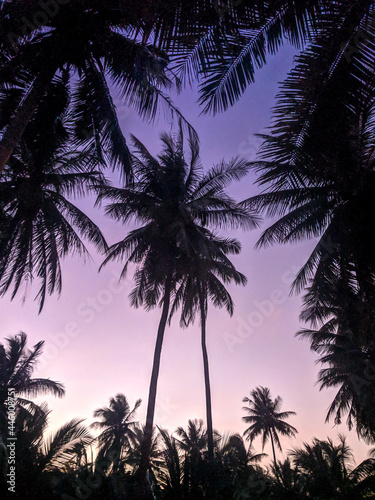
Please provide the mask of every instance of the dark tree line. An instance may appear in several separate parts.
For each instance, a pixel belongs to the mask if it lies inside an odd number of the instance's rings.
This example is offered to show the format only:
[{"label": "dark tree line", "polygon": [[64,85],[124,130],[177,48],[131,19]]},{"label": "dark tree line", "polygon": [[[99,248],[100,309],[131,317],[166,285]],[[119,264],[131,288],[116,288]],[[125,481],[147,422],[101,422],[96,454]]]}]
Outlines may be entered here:
[{"label": "dark tree line", "polygon": [[[262,434],[263,448],[268,439],[274,440],[281,450],[278,434],[292,438],[297,430],[285,421],[295,412],[280,412],[281,398],[272,399],[269,388],[257,387],[244,401],[248,404],[243,421],[250,425],[245,431],[246,440],[239,434],[213,432],[214,444],[211,456],[207,429],[201,420],[189,420],[187,428],[179,427],[171,435],[167,430],[157,427],[153,428],[145,485],[145,498],[182,500],[246,498],[293,498],[361,499],[373,495],[375,484],[375,461],[371,457],[355,467],[351,452],[343,436],[339,436],[339,444],[334,444],[332,440],[314,440],[290,451],[286,460],[277,460],[272,446],[273,458],[268,467],[261,463],[267,455],[255,453],[252,444],[255,437]],[[0,370],[0,386],[3,394],[11,389],[16,391],[15,428],[17,439],[15,447],[15,487],[8,497],[24,499],[60,499],[105,498],[117,500],[135,498],[140,471],[145,429],[137,420],[136,411],[142,402],[138,400],[132,408],[125,395],[119,394],[109,399],[109,405],[93,411],[94,421],[89,428],[82,419],[73,419],[51,433],[48,429],[49,407],[44,403],[36,405],[29,397],[49,393],[60,396],[64,394],[63,385],[48,379],[40,379],[32,377],[44,344],[40,342],[28,350],[26,334],[21,334],[8,339],[1,345]],[[0,464],[3,471],[9,470],[10,453],[4,445],[7,441],[8,432],[9,402],[1,400],[2,427],[0,437]],[[2,495],[6,495],[11,487],[9,477],[1,474]],[[96,438],[91,432],[97,429]]]}]

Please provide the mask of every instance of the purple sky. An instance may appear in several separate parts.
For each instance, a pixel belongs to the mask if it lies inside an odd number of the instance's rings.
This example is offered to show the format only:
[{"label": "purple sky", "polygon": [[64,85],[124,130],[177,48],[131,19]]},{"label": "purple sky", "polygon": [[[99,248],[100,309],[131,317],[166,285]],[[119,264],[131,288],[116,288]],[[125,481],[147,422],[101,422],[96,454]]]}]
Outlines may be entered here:
[{"label": "purple sky", "polygon": [[[296,439],[281,441],[285,451],[317,437],[323,439],[330,435],[335,441],[338,432],[345,434],[358,462],[367,457],[368,447],[343,425],[324,424],[326,410],[335,395],[334,390],[320,392],[315,384],[319,367],[314,364],[316,356],[309,351],[309,342],[296,339],[293,334],[303,326],[298,320],[301,299],[289,296],[290,282],[314,245],[313,241],[258,251],[253,249],[261,230],[234,233],[244,245],[241,255],[232,259],[237,267],[249,279],[246,287],[230,287],[236,308],[232,318],[224,311],[209,307],[208,320],[208,348],[211,374],[214,427],[220,431],[244,432],[246,426],[242,421],[242,398],[258,385],[269,387],[273,397],[280,395],[284,400],[282,409],[297,412],[288,421],[300,431]],[[132,287],[132,273],[118,285],[117,280],[121,264],[111,263],[98,274],[97,269],[104,258],[92,251],[92,263],[85,265],[78,258],[66,260],[63,269],[63,289],[61,297],[49,297],[41,314],[33,300],[38,288],[31,288],[24,305],[20,295],[11,303],[8,297],[1,299],[2,338],[23,331],[27,332],[30,346],[42,339],[46,341],[44,357],[36,374],[63,382],[67,393],[64,399],[44,398],[53,410],[50,420],[52,429],[74,417],[87,418],[87,423],[91,423],[93,410],[108,404],[108,398],[122,391],[132,406],[137,398],[144,400],[138,412],[139,421],[144,422],[155,341],[160,309],[147,313],[142,309],[131,309],[127,296]],[[217,116],[200,116],[194,91],[187,91],[175,101],[198,132],[201,140],[201,157],[207,168],[218,161],[240,155],[254,160],[258,142],[252,134],[263,132],[268,124],[278,82],[282,80],[292,65],[292,51],[285,48],[257,74],[257,81],[233,108]],[[204,380],[200,346],[199,323],[185,330],[179,329],[177,315],[165,336],[159,380],[155,423],[172,431],[181,425],[185,427],[189,418],[205,418]],[[161,112],[159,122],[152,125],[140,121],[136,114],[119,105],[119,113],[125,134],[133,133],[156,155],[160,150],[159,132],[170,131],[171,120]],[[119,241],[129,229],[106,218],[86,200],[81,203],[100,225],[109,243]],[[253,185],[254,177],[251,173],[234,191],[238,201],[259,192]],[[262,451],[259,438],[254,444],[257,451]],[[265,452],[271,454],[270,446],[266,445]]]}]

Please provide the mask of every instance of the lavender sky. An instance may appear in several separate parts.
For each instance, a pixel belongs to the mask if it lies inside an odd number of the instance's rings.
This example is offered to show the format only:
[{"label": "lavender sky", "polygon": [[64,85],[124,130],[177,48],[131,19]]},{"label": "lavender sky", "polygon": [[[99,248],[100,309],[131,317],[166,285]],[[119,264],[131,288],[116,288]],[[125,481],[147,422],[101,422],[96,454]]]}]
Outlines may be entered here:
[{"label": "lavender sky", "polygon": [[[235,314],[231,319],[225,311],[209,308],[207,325],[214,427],[221,432],[230,431],[243,433],[247,426],[240,419],[244,415],[242,399],[258,385],[269,387],[273,397],[280,395],[284,400],[282,409],[298,413],[288,421],[300,431],[295,439],[281,439],[284,452],[316,437],[324,440],[328,435],[336,440],[338,432],[345,434],[358,462],[367,457],[368,447],[343,425],[324,424],[326,410],[335,395],[335,390],[320,391],[315,384],[319,367],[315,365],[316,355],[310,352],[308,342],[296,339],[293,334],[304,326],[299,321],[300,297],[289,297],[290,282],[314,245],[314,241],[257,251],[253,248],[262,230],[247,232],[233,232],[243,245],[242,255],[232,258],[237,267],[249,279],[246,287],[229,287],[235,303]],[[121,283],[116,282],[122,265],[113,262],[98,273],[103,257],[92,250],[92,262],[85,264],[78,258],[67,259],[63,267],[63,290],[60,298],[49,297],[40,316],[37,303],[32,301],[38,290],[32,286],[23,305],[21,294],[11,302],[7,296],[1,300],[2,338],[24,331],[28,334],[29,346],[45,339],[45,352],[36,375],[63,382],[66,387],[66,396],[61,400],[44,396],[53,410],[50,420],[52,429],[75,417],[87,418],[87,424],[91,423],[93,410],[108,404],[108,398],[122,391],[133,406],[138,397],[144,401],[137,413],[140,421],[144,421],[156,334],[160,313],[158,309],[148,313],[129,307],[128,294],[132,287],[132,273]],[[292,65],[294,53],[286,47],[257,73],[257,82],[249,87],[242,99],[231,110],[216,116],[199,116],[196,90],[187,90],[174,101],[199,133],[201,144],[201,157],[206,168],[221,160],[240,155],[253,161],[259,144],[253,133],[264,132],[270,121],[271,111],[278,86]],[[186,425],[189,418],[205,418],[204,380],[200,344],[199,323],[185,330],[180,329],[177,316],[166,331],[160,371],[155,423],[172,431]],[[161,112],[158,122],[151,125],[141,121],[134,112],[119,104],[118,109],[125,134],[133,133],[156,155],[160,150],[159,134],[163,131],[171,132],[172,120]],[[100,210],[92,208],[92,200],[84,200],[79,203],[101,227],[110,244],[123,238],[129,229],[106,218]],[[254,195],[260,190],[253,184],[255,174],[251,174],[232,190],[238,200]],[[257,451],[262,451],[259,438],[254,444]],[[272,454],[267,444],[264,452]]]}]

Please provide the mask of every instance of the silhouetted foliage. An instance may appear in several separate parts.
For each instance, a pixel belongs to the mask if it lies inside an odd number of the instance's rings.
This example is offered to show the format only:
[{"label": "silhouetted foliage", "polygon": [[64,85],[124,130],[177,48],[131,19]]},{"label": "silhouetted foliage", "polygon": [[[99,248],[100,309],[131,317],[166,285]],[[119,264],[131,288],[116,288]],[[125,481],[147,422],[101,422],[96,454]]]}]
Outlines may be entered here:
[{"label": "silhouetted foliage", "polygon": [[[210,284],[217,281],[216,275],[223,279],[224,273],[223,268],[226,264],[226,275],[238,282],[243,282],[244,277],[235,270],[226,257],[226,253],[239,253],[238,240],[218,237],[211,231],[218,227],[252,227],[258,222],[248,209],[240,207],[225,191],[232,181],[239,180],[248,173],[247,161],[237,157],[227,163],[223,161],[204,174],[199,157],[199,146],[197,138],[191,132],[187,138],[191,156],[187,161],[184,149],[184,133],[180,122],[177,136],[162,134],[163,152],[155,159],[140,141],[133,136],[135,150],[133,160],[134,182],[123,188],[104,186],[99,189],[99,201],[108,199],[112,202],[106,208],[106,213],[111,217],[124,223],[132,219],[144,225],[132,231],[122,240],[110,247],[102,266],[112,260],[126,260],[120,277],[126,276],[129,264],[136,264],[134,276],[135,286],[130,295],[131,304],[137,307],[143,304],[147,310],[159,304],[162,309],[155,349],[149,394],[145,431],[145,442],[140,475],[143,479],[147,468],[147,455],[149,450],[155,407],[157,384],[164,333],[170,311],[170,302],[179,286],[189,274],[193,280],[201,277],[192,273],[193,266],[206,260],[211,279]],[[193,315],[197,296],[193,295],[193,307],[187,314]],[[228,297],[220,297],[219,303],[228,302]],[[190,291],[182,285],[180,291]],[[200,297],[205,302],[204,295]]]}]

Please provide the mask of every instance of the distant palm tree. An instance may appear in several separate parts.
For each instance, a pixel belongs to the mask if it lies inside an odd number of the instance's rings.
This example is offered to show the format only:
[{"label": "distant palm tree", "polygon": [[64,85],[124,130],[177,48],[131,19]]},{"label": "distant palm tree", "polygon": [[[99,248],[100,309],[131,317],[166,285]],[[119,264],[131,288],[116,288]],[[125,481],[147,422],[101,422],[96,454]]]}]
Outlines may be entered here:
[{"label": "distant palm tree", "polygon": [[259,463],[263,458],[267,456],[265,453],[254,453],[254,449],[251,443],[246,447],[243,438],[240,434],[233,434],[229,433],[223,435],[217,443],[217,453],[228,459],[231,467],[242,468],[242,469]]},{"label": "distant palm tree", "polygon": [[[242,436],[238,434],[224,433],[217,442],[215,448],[215,461],[216,469],[214,479],[211,483],[211,488],[218,490],[217,486],[221,484],[222,490],[226,493],[228,486],[233,494],[233,498],[241,498],[250,495],[249,486],[258,480],[261,473],[260,461],[267,455],[263,453],[255,453],[251,442],[247,448]],[[228,492],[227,494],[219,498],[229,498]],[[255,492],[253,491],[254,496],[255,498]]]},{"label": "distant palm tree", "polygon": [[[226,255],[231,253],[238,254],[240,250],[240,243],[234,239],[221,239],[215,236],[202,245],[198,239],[195,246],[195,255],[188,255],[186,265],[186,274],[178,285],[171,311],[170,318],[180,304],[182,308],[180,325],[187,327],[194,319],[197,313],[200,317],[201,331],[201,342],[203,358],[206,399],[206,412],[208,447],[208,455],[211,460],[214,454],[214,449],[210,382],[208,358],[206,342],[206,324],[209,300],[217,307],[225,307],[231,316],[233,314],[234,306],[232,299],[224,285],[233,281],[237,284],[245,285],[247,280],[244,275],[238,272]],[[205,250],[203,254],[199,254],[201,248]]]},{"label": "distant palm tree", "polygon": [[177,428],[176,433],[178,437],[177,442],[179,447],[186,452],[195,454],[199,454],[201,452],[206,448],[207,444],[207,432],[204,427],[203,420],[199,419],[188,420],[188,426],[186,430],[181,426]]},{"label": "distant palm tree", "polygon": [[[146,472],[146,494],[151,495],[155,494],[155,490],[159,489],[159,477],[163,467],[163,454],[160,445],[160,437],[155,427],[153,431],[149,455],[148,468]],[[139,477],[140,468],[144,439],[144,428],[141,424],[137,424],[134,431],[134,435],[132,437],[126,461],[131,468],[132,473],[135,478]]]},{"label": "distant palm tree", "polygon": [[44,341],[39,342],[30,350],[26,348],[27,341],[27,337],[26,333],[21,333],[12,337],[5,339],[7,344],[0,344],[0,406],[1,424],[0,431],[5,437],[5,419],[6,411],[5,406],[8,395],[8,390],[13,388],[19,404],[28,408],[35,406],[29,401],[21,396],[34,397],[44,394],[52,394],[58,397],[64,396],[65,392],[64,386],[58,382],[43,378],[33,378],[32,376],[43,350]]},{"label": "distant palm tree", "polygon": [[133,160],[135,182],[127,188],[104,187],[100,190],[99,201],[107,198],[113,202],[107,206],[106,211],[109,216],[125,223],[132,219],[145,224],[132,231],[121,241],[111,246],[103,265],[114,259],[127,259],[120,277],[124,277],[130,262],[137,265],[134,277],[136,285],[130,296],[132,305],[137,307],[144,304],[148,310],[160,303],[163,307],[157,337],[149,393],[145,432],[145,441],[140,470],[140,481],[144,481],[147,465],[147,457],[150,447],[155,407],[157,384],[164,333],[168,318],[172,293],[178,283],[186,274],[185,266],[189,255],[194,256],[196,252],[194,245],[197,240],[201,245],[200,254],[209,253],[210,238],[212,234],[206,227],[233,226],[254,226],[255,220],[249,216],[249,210],[238,207],[235,202],[223,189],[234,180],[239,180],[247,174],[247,161],[237,158],[228,163],[222,162],[203,175],[199,157],[199,145],[195,136],[189,134],[190,158],[189,163],[185,160],[183,131],[181,123],[176,138],[166,134],[162,135],[163,151],[158,158],[154,158],[140,141],[133,137],[133,142],[136,149]]},{"label": "distant palm tree", "polygon": [[113,470],[117,472],[121,460],[125,453],[129,453],[130,443],[136,438],[136,430],[135,413],[141,403],[140,399],[137,400],[133,409],[131,410],[126,396],[122,394],[117,394],[115,398],[110,398],[109,407],[105,407],[95,410],[93,416],[101,420],[92,423],[91,427],[102,430],[101,434],[97,438],[99,446],[99,453],[100,457],[110,457],[113,464]]},{"label": "distant palm tree", "polygon": [[305,485],[304,478],[299,469],[298,466],[294,466],[289,458],[288,458],[283,461],[277,461],[277,468],[273,465],[271,469],[275,478],[272,481],[272,491],[276,498],[285,498],[289,500],[301,500],[306,497],[304,491]]},{"label": "distant palm tree", "polygon": [[183,472],[183,453],[179,446],[176,438],[163,429],[159,429],[163,445],[162,450],[163,466],[159,476],[160,482],[162,486],[165,497],[168,500],[177,500],[182,498],[182,488],[184,475]]},{"label": "distant palm tree", "polygon": [[271,441],[275,470],[277,466],[275,451],[275,442],[280,451],[282,450],[278,434],[288,437],[294,437],[298,431],[292,426],[283,421],[292,415],[296,415],[293,411],[280,412],[282,401],[280,395],[274,400],[272,400],[269,389],[260,386],[253,390],[250,398],[246,397],[242,400],[250,405],[242,408],[249,414],[241,418],[243,421],[251,425],[245,430],[244,435],[252,442],[258,435],[262,435],[262,450],[269,438]]},{"label": "distant palm tree", "polygon": [[183,464],[183,490],[185,497],[193,499],[202,499],[203,491],[202,485],[205,473],[203,466],[203,453],[207,448],[207,431],[204,427],[203,420],[194,419],[188,421],[188,426],[186,430],[182,427],[178,427],[176,431],[177,437],[177,446],[185,453]]}]

